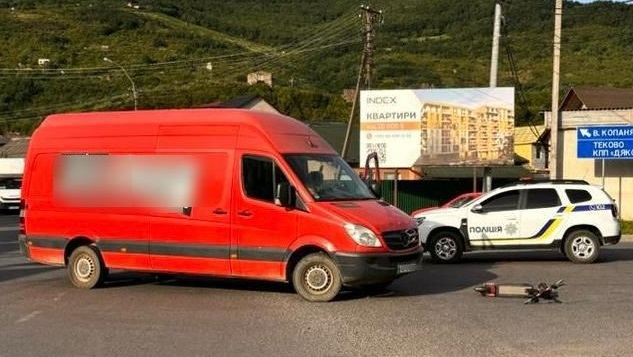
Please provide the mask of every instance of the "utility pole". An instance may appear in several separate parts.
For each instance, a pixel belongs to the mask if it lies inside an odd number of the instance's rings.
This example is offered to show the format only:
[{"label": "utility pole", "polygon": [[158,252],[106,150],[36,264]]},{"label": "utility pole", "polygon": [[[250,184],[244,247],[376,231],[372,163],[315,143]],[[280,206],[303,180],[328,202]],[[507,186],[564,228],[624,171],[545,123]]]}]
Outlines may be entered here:
[{"label": "utility pole", "polygon": [[549,158],[549,163],[550,179],[559,179],[558,158],[559,120],[559,93],[560,71],[560,54],[561,30],[563,0],[556,0],[555,11],[555,27],[553,43],[553,71],[552,94],[552,103],[550,123],[550,135]]},{"label": "utility pole", "polygon": [[350,137],[356,105],[359,96],[361,80],[365,89],[369,89],[371,84],[371,79],[373,72],[373,58],[375,47],[375,25],[378,21],[382,21],[382,11],[373,9],[365,5],[361,5],[361,15],[364,21],[363,30],[363,40],[364,44],[354,97],[353,101],[352,108],[348,122],[347,129],[341,155],[345,160],[348,150]]},{"label": "utility pole", "polygon": [[494,19],[493,38],[491,59],[490,78],[490,87],[494,89],[497,85],[498,62],[499,44],[500,32],[502,12],[502,4],[503,0],[495,0],[495,14]]},{"label": "utility pole", "polygon": [[[497,85],[498,61],[500,32],[502,13],[502,4],[504,0],[495,0],[495,11],[493,32],[493,36],[490,71],[490,87],[494,89]],[[487,166],[488,167],[484,167],[483,174],[482,192],[489,192],[492,188],[492,168]]]}]

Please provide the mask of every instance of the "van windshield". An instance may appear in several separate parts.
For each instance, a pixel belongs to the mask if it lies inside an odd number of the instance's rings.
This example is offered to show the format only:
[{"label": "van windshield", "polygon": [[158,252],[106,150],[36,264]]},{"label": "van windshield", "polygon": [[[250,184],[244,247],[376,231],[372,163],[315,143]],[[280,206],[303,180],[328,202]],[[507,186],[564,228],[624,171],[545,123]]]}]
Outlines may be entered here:
[{"label": "van windshield", "polygon": [[16,177],[3,177],[1,178],[0,179],[0,189],[19,189],[21,188],[22,178]]},{"label": "van windshield", "polygon": [[362,200],[375,199],[374,195],[348,164],[340,157],[336,155],[318,154],[288,154],[283,156],[296,175],[310,192],[316,201]]}]

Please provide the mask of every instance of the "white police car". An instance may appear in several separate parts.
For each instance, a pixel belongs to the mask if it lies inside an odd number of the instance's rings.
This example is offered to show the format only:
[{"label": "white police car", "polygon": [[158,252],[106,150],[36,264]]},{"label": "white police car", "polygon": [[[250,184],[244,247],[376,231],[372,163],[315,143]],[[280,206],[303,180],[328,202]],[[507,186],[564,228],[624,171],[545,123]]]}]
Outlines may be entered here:
[{"label": "white police car", "polygon": [[549,180],[520,182],[495,189],[459,208],[446,208],[421,213],[413,216],[418,222],[421,243],[435,261],[449,263],[458,261],[464,251],[491,249],[536,249],[545,248],[560,249],[570,261],[577,263],[592,263],[597,259],[601,246],[619,243],[621,235],[617,204],[601,187],[589,184],[581,180]]}]

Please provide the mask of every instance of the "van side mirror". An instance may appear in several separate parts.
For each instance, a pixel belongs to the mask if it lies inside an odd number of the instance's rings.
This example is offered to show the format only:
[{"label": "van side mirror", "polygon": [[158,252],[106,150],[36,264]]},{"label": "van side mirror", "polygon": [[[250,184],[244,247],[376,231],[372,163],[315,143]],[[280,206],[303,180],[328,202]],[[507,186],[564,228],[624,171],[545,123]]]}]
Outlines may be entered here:
[{"label": "van side mirror", "polygon": [[[365,165],[365,169],[363,174],[361,178],[375,195],[379,198],[381,197],[381,177],[379,163],[378,155],[375,151],[367,155]],[[371,165],[373,160],[373,166]]]},{"label": "van side mirror", "polygon": [[296,189],[287,182],[282,182],[277,185],[275,196],[275,204],[282,207],[296,207]]},{"label": "van side mirror", "polygon": [[484,213],[484,210],[481,204],[476,204],[471,210],[471,212],[476,213]]},{"label": "van side mirror", "polygon": [[369,186],[370,188],[375,194],[378,198],[381,198],[381,184],[378,182],[373,181]]}]

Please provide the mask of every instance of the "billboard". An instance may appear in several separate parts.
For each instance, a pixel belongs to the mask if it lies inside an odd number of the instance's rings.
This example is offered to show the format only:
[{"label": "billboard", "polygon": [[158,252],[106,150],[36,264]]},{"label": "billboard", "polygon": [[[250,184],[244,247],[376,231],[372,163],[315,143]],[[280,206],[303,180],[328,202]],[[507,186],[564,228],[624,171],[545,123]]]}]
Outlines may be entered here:
[{"label": "billboard", "polygon": [[514,163],[513,135],[514,131],[514,87],[502,87],[498,88],[476,88],[401,90],[376,90],[360,91],[360,162],[364,162],[366,155],[374,151],[378,152],[380,166],[388,168],[409,168],[414,166],[437,165],[464,165],[469,166],[510,165]]}]

